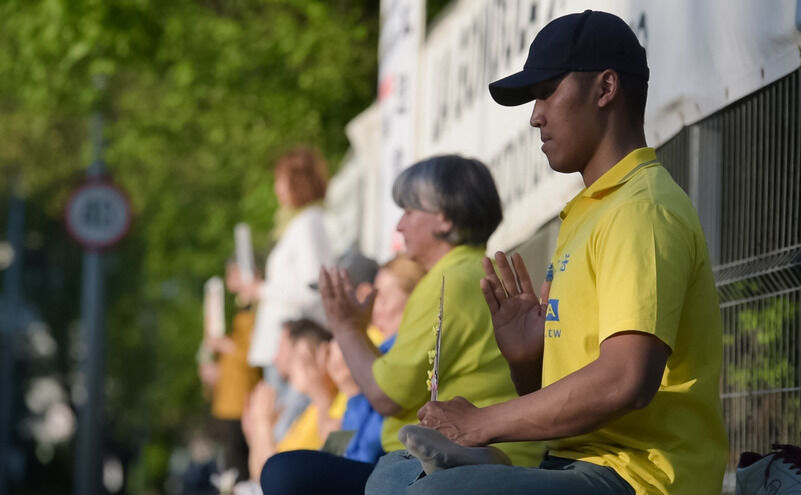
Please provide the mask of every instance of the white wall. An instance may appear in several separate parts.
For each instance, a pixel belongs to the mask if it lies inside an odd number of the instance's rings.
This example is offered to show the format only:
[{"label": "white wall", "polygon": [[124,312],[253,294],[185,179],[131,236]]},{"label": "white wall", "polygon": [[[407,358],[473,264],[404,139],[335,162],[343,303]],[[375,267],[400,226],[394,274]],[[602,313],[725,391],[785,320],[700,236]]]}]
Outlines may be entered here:
[{"label": "white wall", "polygon": [[[457,153],[482,159],[491,168],[504,203],[505,220],[490,242],[490,249],[513,247],[527,240],[538,228],[556,216],[566,202],[582,188],[580,177],[552,173],[540,148],[539,132],[527,125],[533,104],[508,109],[493,103],[487,89],[489,82],[522,69],[533,35],[554,17],[588,8],[611,11],[630,23],[647,50],[651,72],[649,102],[646,111],[646,134],[650,146],[659,146],[685,126],[698,121],[742,97],[801,67],[801,34],[796,26],[800,0],[455,0],[429,32],[415,57],[418,61],[414,145],[416,160],[439,153]],[[374,212],[387,200],[386,180],[398,172],[382,153],[381,128],[387,124],[369,108],[348,130],[357,159],[367,177],[383,177],[384,186],[356,191],[363,199],[365,213],[361,236],[364,251],[386,258],[387,234],[394,227]],[[369,152],[369,158],[358,156]]]}]

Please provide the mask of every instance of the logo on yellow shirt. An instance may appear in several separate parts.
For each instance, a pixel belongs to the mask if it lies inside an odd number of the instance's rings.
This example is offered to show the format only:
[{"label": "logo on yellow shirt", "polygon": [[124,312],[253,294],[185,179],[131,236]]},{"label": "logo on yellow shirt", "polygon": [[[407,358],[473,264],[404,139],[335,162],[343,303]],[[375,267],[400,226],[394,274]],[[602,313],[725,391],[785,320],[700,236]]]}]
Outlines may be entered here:
[{"label": "logo on yellow shirt", "polygon": [[566,268],[567,264],[570,260],[570,255],[569,253],[565,253],[563,257],[559,260],[559,270],[562,272],[566,271]]},{"label": "logo on yellow shirt", "polygon": [[559,321],[559,309],[558,311],[559,299],[549,299],[548,306],[546,310],[546,321]]}]

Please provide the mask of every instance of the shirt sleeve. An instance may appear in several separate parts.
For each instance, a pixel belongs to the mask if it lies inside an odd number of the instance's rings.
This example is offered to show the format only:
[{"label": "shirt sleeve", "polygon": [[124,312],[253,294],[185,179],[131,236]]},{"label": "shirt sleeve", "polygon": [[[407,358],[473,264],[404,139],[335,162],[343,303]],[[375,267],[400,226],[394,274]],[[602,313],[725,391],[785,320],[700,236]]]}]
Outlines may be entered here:
[{"label": "shirt sleeve", "polygon": [[433,293],[426,287],[419,287],[409,300],[394,344],[390,350],[375,361],[372,368],[376,382],[383,392],[395,402],[406,410],[422,405],[429,397],[426,387],[427,373],[431,366],[428,359],[428,350],[435,348],[435,336],[431,328],[437,324],[439,292]]},{"label": "shirt sleeve", "polygon": [[601,220],[592,240],[599,311],[599,342],[619,332],[636,331],[654,335],[670,347],[674,347],[685,296],[695,262],[695,254],[692,239],[693,233],[681,220],[663,207],[646,201],[636,201],[621,206]]}]

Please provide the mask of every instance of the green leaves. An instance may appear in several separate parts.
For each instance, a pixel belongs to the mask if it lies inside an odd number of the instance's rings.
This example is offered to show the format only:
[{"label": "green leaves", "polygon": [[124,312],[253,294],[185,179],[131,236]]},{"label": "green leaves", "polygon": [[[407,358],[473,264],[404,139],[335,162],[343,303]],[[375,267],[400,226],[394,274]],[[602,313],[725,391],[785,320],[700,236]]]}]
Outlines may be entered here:
[{"label": "green leaves", "polygon": [[737,346],[739,353],[736,357],[744,362],[742,366],[732,365],[728,371],[728,380],[737,390],[762,390],[797,386],[795,375],[796,371],[789,361],[775,350],[784,342],[791,338],[793,323],[798,317],[799,310],[790,299],[780,296],[756,307],[743,308],[737,314],[736,325],[725,330],[724,341],[728,347]]},{"label": "green leaves", "polygon": [[[132,230],[110,259],[108,304],[107,417],[113,418],[114,437],[133,437],[133,432],[146,431],[141,484],[157,486],[169,442],[192,417],[204,414],[194,361],[201,334],[202,281],[220,272],[233,247],[232,230],[236,222],[246,221],[253,227],[256,252],[265,251],[276,203],[272,189],[272,163],[282,151],[300,142],[317,146],[334,166],[346,152],[345,124],[368,105],[375,96],[378,3],[316,0],[7,0],[0,3],[0,191],[6,194],[11,169],[21,172],[27,201],[43,211],[44,221],[28,227],[52,232],[47,238],[60,239],[61,210],[70,190],[80,181],[91,158],[88,123],[93,110],[102,109],[106,118],[106,164],[111,175],[129,193],[135,214]],[[66,303],[55,308],[41,293],[29,296],[41,305],[50,305],[51,325],[59,335],[78,317],[78,293],[59,295]],[[46,255],[54,264],[80,265],[79,250],[62,242],[46,242]]]}]

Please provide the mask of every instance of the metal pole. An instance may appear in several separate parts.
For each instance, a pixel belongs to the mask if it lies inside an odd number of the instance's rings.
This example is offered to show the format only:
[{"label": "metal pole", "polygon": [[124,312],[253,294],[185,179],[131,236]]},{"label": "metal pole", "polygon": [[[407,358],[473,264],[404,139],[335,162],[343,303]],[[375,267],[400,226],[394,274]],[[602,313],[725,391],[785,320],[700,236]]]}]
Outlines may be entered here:
[{"label": "metal pole", "polygon": [[[104,381],[103,377],[105,347],[104,322],[104,256],[101,252],[85,249],[83,259],[82,300],[81,310],[82,336],[86,353],[82,361],[82,375],[86,389],[86,400],[80,410],[76,457],[74,491],[74,495],[94,495],[99,493],[102,476],[102,398]],[[87,173],[88,178],[102,175],[105,170],[103,159],[103,118],[99,112],[94,112],[92,121],[93,161]]]},{"label": "metal pole", "polygon": [[13,414],[15,361],[13,352],[16,342],[16,334],[19,330],[22,274],[24,225],[24,202],[18,197],[19,182],[18,178],[11,195],[8,229],[8,240],[12,247],[13,258],[9,267],[5,269],[2,299],[0,299],[0,375],[2,379],[0,390],[0,495],[9,494],[8,469],[12,454],[11,436],[14,420]]}]

